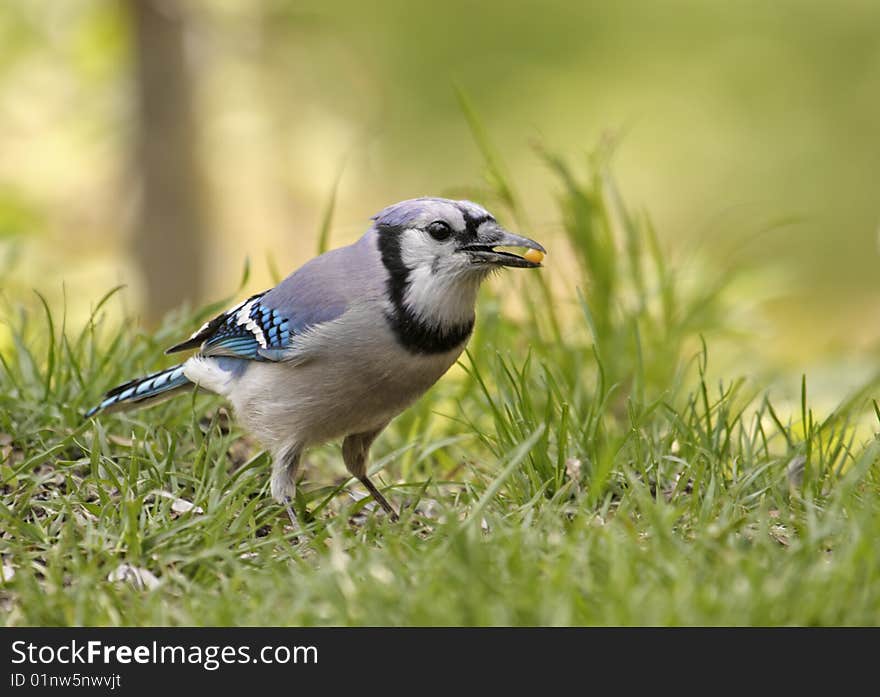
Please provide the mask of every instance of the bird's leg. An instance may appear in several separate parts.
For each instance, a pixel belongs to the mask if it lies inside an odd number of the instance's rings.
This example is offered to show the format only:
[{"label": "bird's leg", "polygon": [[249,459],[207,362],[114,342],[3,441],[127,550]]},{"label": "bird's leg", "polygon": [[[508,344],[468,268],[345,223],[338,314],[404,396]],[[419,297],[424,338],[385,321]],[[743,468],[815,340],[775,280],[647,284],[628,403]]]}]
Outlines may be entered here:
[{"label": "bird's leg", "polygon": [[394,522],[399,521],[399,516],[384,496],[375,486],[366,475],[358,478],[367,489],[373,497],[382,507]]},{"label": "bird's leg", "polygon": [[302,535],[302,529],[293,507],[293,503],[296,485],[295,477],[299,466],[302,449],[299,444],[276,453],[273,462],[273,468],[271,482],[271,492],[274,499],[283,505],[296,533]]},{"label": "bird's leg", "polygon": [[293,507],[293,501],[291,497],[285,496],[284,499],[284,506],[287,514],[291,522],[294,531],[298,534],[300,533],[302,529]]},{"label": "bird's leg", "polygon": [[381,428],[370,432],[350,435],[344,439],[342,446],[344,462],[348,471],[362,483],[372,496],[382,507],[394,522],[399,518],[393,507],[369,479],[366,473],[369,447],[382,429]]}]

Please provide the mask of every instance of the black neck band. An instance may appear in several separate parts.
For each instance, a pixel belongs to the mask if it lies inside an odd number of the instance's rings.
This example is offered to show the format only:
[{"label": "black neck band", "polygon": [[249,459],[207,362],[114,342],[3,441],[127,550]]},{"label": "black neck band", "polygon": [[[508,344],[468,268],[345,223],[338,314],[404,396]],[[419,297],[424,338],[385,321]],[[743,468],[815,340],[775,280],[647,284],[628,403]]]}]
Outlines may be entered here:
[{"label": "black neck band", "polygon": [[404,303],[405,294],[409,286],[409,270],[402,260],[400,246],[400,235],[403,230],[388,226],[379,226],[378,243],[382,261],[388,273],[387,289],[392,308],[385,316],[399,343],[412,353],[436,354],[450,351],[465,342],[472,332],[474,322],[473,318],[463,323],[447,326],[431,324],[416,315]]}]

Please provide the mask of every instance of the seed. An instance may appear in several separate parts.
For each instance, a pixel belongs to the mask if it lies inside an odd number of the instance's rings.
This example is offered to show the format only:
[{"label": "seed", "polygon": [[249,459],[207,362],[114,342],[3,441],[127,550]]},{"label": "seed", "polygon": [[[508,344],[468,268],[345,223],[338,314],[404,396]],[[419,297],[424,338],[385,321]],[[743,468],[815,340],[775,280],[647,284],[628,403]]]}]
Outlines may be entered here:
[{"label": "seed", "polygon": [[541,263],[545,255],[540,251],[533,249],[529,249],[524,255],[524,259],[533,263]]}]

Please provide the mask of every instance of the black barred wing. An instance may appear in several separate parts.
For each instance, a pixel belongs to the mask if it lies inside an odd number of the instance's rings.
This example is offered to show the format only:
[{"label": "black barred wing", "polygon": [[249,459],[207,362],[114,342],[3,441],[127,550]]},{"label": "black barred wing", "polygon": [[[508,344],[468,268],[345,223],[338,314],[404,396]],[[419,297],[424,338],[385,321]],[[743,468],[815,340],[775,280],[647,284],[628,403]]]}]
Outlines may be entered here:
[{"label": "black barred wing", "polygon": [[202,354],[208,356],[228,356],[253,360],[281,360],[290,345],[292,334],[290,320],[278,311],[261,304],[261,300],[267,293],[263,292],[251,297],[222,314],[207,322],[188,339],[168,349],[165,353],[170,353],[200,347]]}]

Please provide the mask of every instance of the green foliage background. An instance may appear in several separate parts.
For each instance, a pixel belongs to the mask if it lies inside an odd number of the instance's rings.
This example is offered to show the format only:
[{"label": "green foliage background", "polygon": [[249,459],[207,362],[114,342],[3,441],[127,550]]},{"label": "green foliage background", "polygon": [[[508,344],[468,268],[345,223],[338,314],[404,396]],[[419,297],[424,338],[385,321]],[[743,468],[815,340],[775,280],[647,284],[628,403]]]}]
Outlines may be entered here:
[{"label": "green foliage background", "polygon": [[[497,2],[320,2],[192,0],[173,4],[187,18],[188,50],[194,70],[199,144],[213,240],[204,302],[227,295],[246,255],[254,260],[254,289],[271,282],[266,255],[283,271],[309,258],[328,197],[341,170],[331,243],[346,243],[360,234],[368,217],[387,202],[426,193],[474,193],[481,164],[460,114],[453,85],[469,94],[520,187],[529,231],[544,240],[561,241],[552,176],[531,145],[572,154],[588,151],[608,133],[620,142],[615,170],[635,209],[649,209],[659,237],[682,257],[697,250],[717,262],[735,253],[768,269],[751,287],[749,297],[770,319],[766,344],[776,359],[819,361],[852,347],[877,353],[879,290],[876,281],[878,209],[874,174],[880,157],[880,48],[875,38],[880,9],[872,0],[791,0],[726,3],[710,0]],[[34,286],[59,302],[61,267],[80,322],[88,315],[89,302],[124,279],[133,310],[144,300],[128,248],[131,211],[137,193],[127,148],[134,116],[127,3],[108,0],[7,1],[0,12],[0,149],[0,236],[26,235],[5,281],[22,291]]]}]

